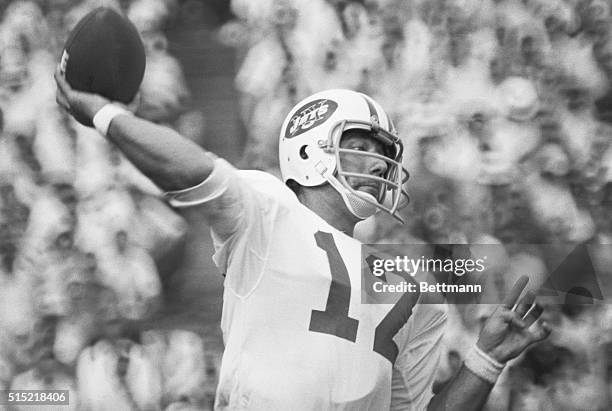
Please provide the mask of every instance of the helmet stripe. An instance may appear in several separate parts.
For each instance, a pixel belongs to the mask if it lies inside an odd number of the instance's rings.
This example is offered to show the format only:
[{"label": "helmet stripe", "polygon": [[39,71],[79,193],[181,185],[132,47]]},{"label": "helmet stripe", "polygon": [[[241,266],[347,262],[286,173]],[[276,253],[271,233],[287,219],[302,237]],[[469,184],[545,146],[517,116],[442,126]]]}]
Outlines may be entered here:
[{"label": "helmet stripe", "polygon": [[368,96],[364,94],[361,94],[366,101],[370,112],[370,118],[375,115],[380,125],[382,128],[391,132],[394,132],[394,126],[390,118],[384,109],[376,102]]},{"label": "helmet stripe", "polygon": [[373,101],[371,101],[369,97],[365,95],[360,93],[360,94],[365,101],[367,105],[369,110],[370,118],[375,117],[377,120],[377,122],[380,122],[380,118],[378,114]]},{"label": "helmet stripe", "polygon": [[390,132],[392,132],[394,127],[387,113],[386,112],[379,103],[376,102],[376,107],[379,111],[382,114],[379,114],[381,125],[382,128]]},{"label": "helmet stripe", "polygon": [[392,121],[387,112],[383,110],[387,123],[387,128],[391,133],[395,133],[395,127]]}]

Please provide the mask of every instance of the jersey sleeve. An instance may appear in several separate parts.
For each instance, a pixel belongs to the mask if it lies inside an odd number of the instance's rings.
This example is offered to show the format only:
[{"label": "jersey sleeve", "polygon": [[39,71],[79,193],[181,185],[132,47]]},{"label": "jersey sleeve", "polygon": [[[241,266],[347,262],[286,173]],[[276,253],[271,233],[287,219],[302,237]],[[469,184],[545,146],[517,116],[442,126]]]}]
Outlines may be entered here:
[{"label": "jersey sleeve", "polygon": [[226,285],[239,295],[247,294],[257,282],[262,270],[270,240],[275,224],[277,213],[287,199],[287,187],[275,177],[262,171],[237,170],[226,161],[219,158],[215,160],[212,173],[199,185],[183,190],[168,192],[164,195],[170,205],[177,208],[196,207],[210,227],[215,249],[213,260],[221,272],[226,275]]},{"label": "jersey sleeve", "polygon": [[399,332],[405,335],[402,340],[406,341],[401,349],[393,368],[391,410],[420,411],[426,409],[433,396],[432,389],[441,353],[441,344],[447,316],[447,307],[443,304],[417,304],[416,309],[412,316],[412,321]]}]

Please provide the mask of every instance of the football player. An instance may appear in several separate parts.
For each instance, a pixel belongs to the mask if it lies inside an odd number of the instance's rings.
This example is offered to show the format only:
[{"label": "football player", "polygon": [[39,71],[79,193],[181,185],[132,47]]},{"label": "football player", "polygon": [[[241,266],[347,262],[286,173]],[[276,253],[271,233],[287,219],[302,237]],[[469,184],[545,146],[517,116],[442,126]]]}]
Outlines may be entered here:
[{"label": "football player", "polygon": [[225,275],[223,315],[221,321],[225,345],[215,406],[219,410],[367,410],[480,409],[506,361],[518,355],[529,345],[548,336],[549,326],[536,321],[542,310],[535,310],[531,293],[517,303],[525,282],[520,282],[486,323],[478,342],[451,383],[433,399],[431,389],[437,365],[446,316],[443,304],[418,304],[415,296],[406,294],[395,304],[360,304],[360,243],[352,237],[355,224],[381,210],[395,216],[407,199],[403,186],[408,174],[402,167],[402,143],[383,108],[367,95],[347,90],[331,90],[318,93],[298,103],[289,113],[280,131],[279,158],[284,182],[262,171],[240,171],[173,131],[133,116],[127,110],[97,95],[74,91],[57,71],[58,103],[76,118],[91,119],[97,130],[115,144],[140,170],[163,189],[170,204],[176,207],[196,207],[211,228],[215,249],[214,262]]}]

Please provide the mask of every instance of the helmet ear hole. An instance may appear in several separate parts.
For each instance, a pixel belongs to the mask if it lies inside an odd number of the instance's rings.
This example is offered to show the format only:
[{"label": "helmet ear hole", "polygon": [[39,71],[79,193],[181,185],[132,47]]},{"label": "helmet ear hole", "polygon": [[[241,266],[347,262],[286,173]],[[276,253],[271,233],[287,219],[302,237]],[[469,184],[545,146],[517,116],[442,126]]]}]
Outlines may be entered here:
[{"label": "helmet ear hole", "polygon": [[307,145],[304,145],[300,148],[299,153],[301,158],[305,160],[309,158],[309,157],[306,151]]}]

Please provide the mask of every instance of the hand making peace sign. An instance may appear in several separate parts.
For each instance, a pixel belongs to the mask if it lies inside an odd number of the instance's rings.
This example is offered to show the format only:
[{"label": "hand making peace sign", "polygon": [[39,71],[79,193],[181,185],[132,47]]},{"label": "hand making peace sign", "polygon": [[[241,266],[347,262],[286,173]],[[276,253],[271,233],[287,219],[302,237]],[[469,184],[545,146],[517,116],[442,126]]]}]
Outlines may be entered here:
[{"label": "hand making peace sign", "polygon": [[480,333],[477,345],[480,349],[499,362],[504,363],[520,355],[527,347],[548,337],[551,332],[550,326],[542,320],[538,320],[544,310],[535,301],[535,294],[531,291],[526,292],[522,299],[518,300],[529,280],[527,276],[522,276],[516,282],[502,304],[498,306],[485,323]]}]

